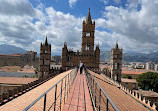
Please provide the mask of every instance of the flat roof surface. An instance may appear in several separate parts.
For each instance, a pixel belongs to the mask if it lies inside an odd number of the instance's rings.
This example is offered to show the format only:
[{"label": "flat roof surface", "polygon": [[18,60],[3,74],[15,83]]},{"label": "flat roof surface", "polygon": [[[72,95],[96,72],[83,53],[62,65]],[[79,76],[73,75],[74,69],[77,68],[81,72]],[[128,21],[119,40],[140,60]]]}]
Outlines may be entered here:
[{"label": "flat roof surface", "polygon": [[34,73],[19,72],[0,72],[0,77],[21,77],[28,76],[30,78],[34,76],[36,74]]},{"label": "flat roof surface", "polygon": [[[0,111],[21,111],[23,110],[35,100],[45,92],[51,87],[54,85],[60,80],[67,74],[72,70],[68,70],[70,71],[64,72],[62,73],[53,78],[37,87],[31,90],[20,96],[5,104],[0,107]],[[33,108],[29,110],[34,111],[41,111],[43,108],[43,99],[45,98],[41,98],[41,100],[35,104]],[[52,98],[54,94],[51,94],[55,92],[53,91],[51,91],[50,94],[47,94],[47,103],[45,104],[51,104],[53,103],[49,101],[55,100]]]},{"label": "flat roof surface", "polygon": [[158,93],[154,92],[155,91],[151,91],[139,90],[134,90],[139,93],[143,96],[148,97],[157,97],[158,99]]},{"label": "flat roof surface", "polygon": [[122,74],[129,74],[133,75],[131,74],[139,75],[143,73],[146,73],[144,72],[132,71],[122,71]]},{"label": "flat roof surface", "polygon": [[39,78],[27,78],[13,77],[0,77],[0,84],[27,84],[34,81],[38,79]]},{"label": "flat roof surface", "polygon": [[123,82],[126,82],[137,83],[136,79],[131,79],[121,78],[122,83]]},{"label": "flat roof surface", "polygon": [[20,56],[25,54],[0,54],[0,56]]},{"label": "flat roof surface", "polygon": [[[108,95],[114,103],[118,108],[121,111],[149,111],[148,109],[144,107],[144,106],[128,95],[126,94],[120,89],[115,86],[115,84],[110,83],[109,85],[109,81],[105,78],[102,76],[91,71],[90,70],[91,74],[96,76],[95,78],[100,85],[103,89]],[[99,78],[101,79],[98,79]]]}]

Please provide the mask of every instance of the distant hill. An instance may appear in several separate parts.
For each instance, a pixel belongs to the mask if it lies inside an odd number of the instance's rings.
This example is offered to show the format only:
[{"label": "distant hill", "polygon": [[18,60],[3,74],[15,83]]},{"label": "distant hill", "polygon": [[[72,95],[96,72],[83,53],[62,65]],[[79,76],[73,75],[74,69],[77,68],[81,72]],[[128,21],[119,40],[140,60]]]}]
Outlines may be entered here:
[{"label": "distant hill", "polygon": [[[129,52],[131,53],[123,53],[123,61],[128,62],[149,62],[150,61],[158,63],[158,52],[150,53],[151,54],[139,53],[133,53]],[[100,60],[103,61],[109,62],[110,60],[111,52],[109,51],[101,51],[100,56]]]},{"label": "distant hill", "polygon": [[11,45],[2,44],[1,46],[0,44],[0,54],[13,54],[22,53],[26,53],[27,51],[21,48]]},{"label": "distant hill", "polygon": [[111,51],[101,51],[100,54],[100,60],[103,61],[109,62],[110,61]]},{"label": "distant hill", "polygon": [[[123,53],[123,61],[128,62],[146,62],[150,61],[158,63],[158,52],[150,53],[151,54],[140,53],[126,52],[128,53]],[[0,46],[0,54],[14,54],[21,53],[25,53],[28,51],[23,49],[12,45],[3,44],[1,45]],[[103,61],[109,62],[110,61],[111,51],[101,51],[100,54],[100,60]],[[57,55],[61,55],[61,53],[53,53],[52,51],[52,56]],[[39,53],[37,55],[39,58]]]}]

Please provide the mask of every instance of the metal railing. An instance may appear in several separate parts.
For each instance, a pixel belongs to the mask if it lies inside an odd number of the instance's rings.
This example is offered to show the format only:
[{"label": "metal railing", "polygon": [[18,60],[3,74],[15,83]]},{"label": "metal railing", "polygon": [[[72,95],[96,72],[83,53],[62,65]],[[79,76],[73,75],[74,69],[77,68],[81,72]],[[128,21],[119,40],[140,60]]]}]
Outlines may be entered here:
[{"label": "metal railing", "polygon": [[105,92],[99,84],[94,77],[87,69],[88,68],[85,68],[86,78],[87,83],[90,94],[93,107],[94,110],[97,111],[110,111],[112,110],[119,111],[119,110],[107,94],[106,92],[105,94]]},{"label": "metal railing", "polygon": [[72,84],[73,83],[77,73],[77,68],[74,69],[68,74],[59,81],[49,89],[45,92],[39,97],[23,110],[24,111],[26,111],[30,109],[31,110],[39,110],[48,111],[46,110],[50,111],[51,110],[56,111],[60,110],[61,111],[61,108],[64,101],[65,104],[66,95],[68,98],[68,93],[70,92],[70,88]]}]

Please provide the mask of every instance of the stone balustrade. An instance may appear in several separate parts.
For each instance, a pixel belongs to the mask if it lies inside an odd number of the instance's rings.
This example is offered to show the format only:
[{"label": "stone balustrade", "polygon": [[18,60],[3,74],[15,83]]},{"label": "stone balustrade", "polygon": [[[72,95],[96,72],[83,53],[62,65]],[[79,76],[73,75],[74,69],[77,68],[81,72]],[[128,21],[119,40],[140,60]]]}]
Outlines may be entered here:
[{"label": "stone balustrade", "polygon": [[127,94],[132,97],[136,100],[143,105],[147,107],[151,110],[157,111],[156,107],[157,109],[157,107],[155,103],[151,103],[151,101],[147,100],[147,99],[137,92],[133,90],[131,90],[117,82],[112,80],[112,79],[106,76],[105,75],[105,74],[102,75],[108,80],[114,84],[123,91]]}]

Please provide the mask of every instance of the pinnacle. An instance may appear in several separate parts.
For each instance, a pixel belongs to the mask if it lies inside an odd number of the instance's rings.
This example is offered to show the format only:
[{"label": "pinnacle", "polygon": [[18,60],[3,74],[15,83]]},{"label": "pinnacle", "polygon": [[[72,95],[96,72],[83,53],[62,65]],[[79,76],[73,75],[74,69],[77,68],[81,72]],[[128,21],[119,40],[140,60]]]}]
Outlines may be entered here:
[{"label": "pinnacle", "polygon": [[118,49],[118,43],[116,41],[115,49]]},{"label": "pinnacle", "polygon": [[48,44],[47,37],[46,35],[45,45],[46,44]]},{"label": "pinnacle", "polygon": [[90,9],[89,7],[89,11],[86,21],[86,23],[91,23],[92,21],[91,20]]}]

